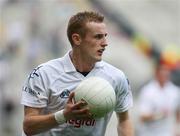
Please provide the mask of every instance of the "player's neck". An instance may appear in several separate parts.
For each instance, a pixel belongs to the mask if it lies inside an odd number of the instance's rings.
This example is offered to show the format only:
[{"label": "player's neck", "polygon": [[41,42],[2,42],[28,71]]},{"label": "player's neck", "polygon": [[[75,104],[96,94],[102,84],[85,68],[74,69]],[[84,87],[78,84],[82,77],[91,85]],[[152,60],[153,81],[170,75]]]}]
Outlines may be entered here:
[{"label": "player's neck", "polygon": [[88,72],[92,70],[95,64],[94,62],[90,62],[90,61],[85,58],[87,57],[83,57],[81,53],[75,51],[71,51],[70,53],[70,57],[73,64],[78,71],[83,72]]}]

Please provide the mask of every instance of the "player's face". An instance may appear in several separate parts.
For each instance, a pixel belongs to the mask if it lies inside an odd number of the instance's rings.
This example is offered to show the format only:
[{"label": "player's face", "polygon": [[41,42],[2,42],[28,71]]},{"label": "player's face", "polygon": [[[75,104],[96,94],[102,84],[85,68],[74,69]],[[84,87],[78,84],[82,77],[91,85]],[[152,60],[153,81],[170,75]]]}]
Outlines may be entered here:
[{"label": "player's face", "polygon": [[106,25],[103,23],[90,22],[86,24],[86,27],[87,29],[85,37],[83,38],[82,39],[80,47],[84,57],[85,57],[91,61],[96,62],[101,60],[102,59],[102,55],[104,51],[106,46],[108,45],[107,42],[106,38],[107,34]]},{"label": "player's face", "polygon": [[163,84],[169,80],[170,76],[170,71],[167,66],[162,65],[161,67],[160,65],[160,67],[156,74],[157,76],[158,81],[162,84]]}]

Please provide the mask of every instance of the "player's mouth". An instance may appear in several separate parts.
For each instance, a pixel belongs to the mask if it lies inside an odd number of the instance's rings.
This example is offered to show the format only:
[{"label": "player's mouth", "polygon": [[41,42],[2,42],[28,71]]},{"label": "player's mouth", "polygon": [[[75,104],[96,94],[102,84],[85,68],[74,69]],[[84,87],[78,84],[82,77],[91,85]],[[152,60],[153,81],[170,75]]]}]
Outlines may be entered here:
[{"label": "player's mouth", "polygon": [[102,55],[105,50],[105,48],[103,49],[98,50],[98,54],[101,55]]}]

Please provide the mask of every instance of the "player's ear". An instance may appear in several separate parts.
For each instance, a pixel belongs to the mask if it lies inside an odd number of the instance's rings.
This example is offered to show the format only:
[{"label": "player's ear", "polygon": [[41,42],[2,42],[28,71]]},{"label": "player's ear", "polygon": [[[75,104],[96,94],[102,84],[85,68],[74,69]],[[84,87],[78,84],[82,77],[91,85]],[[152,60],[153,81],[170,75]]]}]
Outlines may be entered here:
[{"label": "player's ear", "polygon": [[81,36],[79,34],[75,33],[73,34],[72,35],[72,39],[74,44],[76,45],[80,45],[81,41]]}]

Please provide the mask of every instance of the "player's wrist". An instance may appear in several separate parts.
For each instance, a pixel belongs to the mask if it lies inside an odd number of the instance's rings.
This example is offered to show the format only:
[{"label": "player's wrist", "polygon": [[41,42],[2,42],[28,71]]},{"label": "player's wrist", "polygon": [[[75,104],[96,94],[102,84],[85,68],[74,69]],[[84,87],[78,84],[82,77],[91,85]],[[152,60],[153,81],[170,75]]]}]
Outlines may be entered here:
[{"label": "player's wrist", "polygon": [[165,118],[165,115],[162,113],[157,113],[154,117],[155,120],[159,120]]},{"label": "player's wrist", "polygon": [[56,121],[58,124],[62,124],[66,122],[66,119],[64,115],[64,110],[59,110],[61,111],[58,111],[54,113],[54,117]]}]

